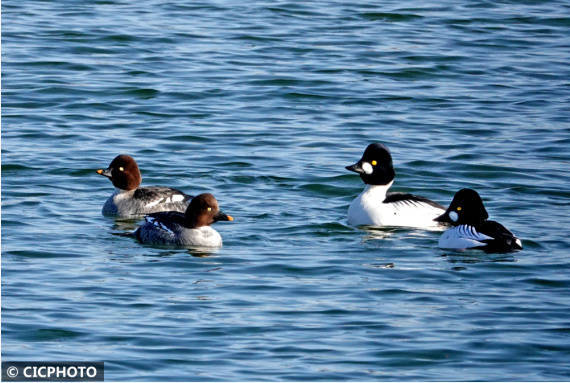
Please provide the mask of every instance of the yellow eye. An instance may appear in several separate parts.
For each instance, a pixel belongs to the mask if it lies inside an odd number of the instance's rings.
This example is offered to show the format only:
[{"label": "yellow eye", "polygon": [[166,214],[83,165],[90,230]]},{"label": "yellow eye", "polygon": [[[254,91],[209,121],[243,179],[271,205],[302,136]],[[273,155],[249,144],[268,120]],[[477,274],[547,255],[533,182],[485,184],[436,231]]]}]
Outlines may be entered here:
[{"label": "yellow eye", "polygon": [[123,167],[119,167],[119,168],[120,171],[124,171],[124,168]]},{"label": "yellow eye", "polygon": [[208,207],[207,210],[210,211],[213,209],[210,207]]},{"label": "yellow eye", "polygon": [[455,210],[460,211],[462,210],[462,207],[458,206],[460,207],[456,207],[458,208]]},{"label": "yellow eye", "polygon": [[377,164],[377,162],[378,161],[375,160],[371,161],[371,164],[374,166],[378,165]]}]

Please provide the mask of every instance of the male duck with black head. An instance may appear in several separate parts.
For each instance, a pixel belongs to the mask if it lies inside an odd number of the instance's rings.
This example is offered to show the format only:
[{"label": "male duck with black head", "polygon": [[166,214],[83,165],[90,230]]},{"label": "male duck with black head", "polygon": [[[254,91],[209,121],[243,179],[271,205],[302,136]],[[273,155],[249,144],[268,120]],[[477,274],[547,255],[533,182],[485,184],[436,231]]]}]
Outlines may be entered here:
[{"label": "male duck with black head", "polygon": [[395,180],[395,173],[390,152],[386,146],[380,143],[373,143],[367,147],[361,159],[356,163],[347,167],[345,169],[358,173],[366,186],[363,192],[351,202],[348,212],[348,222],[352,225],[386,226],[401,227],[408,227],[430,229],[440,229],[444,227],[439,223],[434,222],[434,218],[443,213],[446,209],[441,205],[424,197],[405,193],[393,193],[387,192]]},{"label": "male duck with black head", "polygon": [[489,216],[478,193],[472,189],[465,188],[457,192],[447,210],[434,221],[448,223],[454,226],[443,233],[439,240],[439,248],[452,249],[458,250],[473,249],[482,250],[486,252],[508,252],[518,250],[522,250],[522,242],[501,224],[497,222],[488,220]]},{"label": "male duck with black head", "polygon": [[192,197],[174,188],[156,186],[144,187],[139,187],[142,181],[142,177],[136,162],[131,156],[121,154],[114,158],[107,169],[98,169],[97,173],[109,178],[117,190],[107,200],[102,209],[103,215],[125,218],[133,216],[137,216],[164,211],[185,211]]}]

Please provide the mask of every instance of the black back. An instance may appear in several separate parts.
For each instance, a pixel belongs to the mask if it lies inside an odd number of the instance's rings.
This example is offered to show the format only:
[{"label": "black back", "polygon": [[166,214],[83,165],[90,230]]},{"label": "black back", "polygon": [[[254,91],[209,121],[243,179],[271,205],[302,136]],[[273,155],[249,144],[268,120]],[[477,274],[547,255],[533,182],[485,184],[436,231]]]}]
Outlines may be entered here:
[{"label": "black back", "polygon": [[[184,226],[185,218],[184,213],[180,212],[172,211],[167,211],[165,212],[158,212],[149,214],[144,218],[151,217],[158,221],[163,226],[167,228],[172,231],[174,231],[174,226],[177,225]],[[142,241],[141,234],[142,225],[134,232],[134,236],[140,241]]]},{"label": "black back", "polygon": [[172,223],[182,225],[184,225],[185,213],[174,211],[166,211],[164,212],[159,212],[148,214],[147,217],[151,217],[156,219],[168,226],[168,223]]},{"label": "black back", "polygon": [[517,238],[507,229],[501,224],[495,221],[485,221],[475,229],[479,232],[494,238],[490,240],[481,241],[484,242],[488,245],[480,248],[487,252],[507,252],[515,250],[520,250],[523,248],[517,242]]},{"label": "black back", "polygon": [[401,193],[395,192],[393,193],[388,193],[383,203],[405,202],[416,203],[424,203],[432,206],[438,208],[445,210],[445,207],[435,202],[424,197],[411,194],[407,193]]}]

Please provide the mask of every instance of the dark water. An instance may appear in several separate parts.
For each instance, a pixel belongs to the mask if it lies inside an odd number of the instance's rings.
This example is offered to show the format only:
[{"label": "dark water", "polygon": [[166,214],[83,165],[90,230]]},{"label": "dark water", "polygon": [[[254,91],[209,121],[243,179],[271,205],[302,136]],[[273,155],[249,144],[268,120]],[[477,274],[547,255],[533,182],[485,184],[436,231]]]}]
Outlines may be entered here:
[{"label": "dark water", "polygon": [[[570,7],[566,1],[545,1],[373,2],[199,1],[4,1],[2,7],[2,360],[104,360],[109,380],[570,380],[570,214]],[[524,251],[512,254],[445,253],[437,248],[438,233],[415,230],[358,230],[346,225],[347,206],[363,187],[358,177],[343,168],[357,160],[366,144],[375,141],[385,142],[393,152],[397,175],[394,190],[415,192],[447,205],[458,188],[471,186],[480,192],[492,217],[523,238]],[[193,194],[212,191],[235,222],[216,224],[224,239],[224,248],[209,257],[196,257],[186,250],[156,249],[113,234],[133,229],[137,222],[119,222],[101,217],[100,208],[113,189],[111,183],[94,173],[119,153],[129,153],[138,160],[146,185],[169,185]]]}]

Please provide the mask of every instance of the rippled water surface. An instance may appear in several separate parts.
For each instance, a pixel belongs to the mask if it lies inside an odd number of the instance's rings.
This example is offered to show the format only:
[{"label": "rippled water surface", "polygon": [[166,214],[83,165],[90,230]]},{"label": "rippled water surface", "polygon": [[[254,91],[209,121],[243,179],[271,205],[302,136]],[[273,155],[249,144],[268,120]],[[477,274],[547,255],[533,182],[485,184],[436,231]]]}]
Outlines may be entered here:
[{"label": "rippled water surface", "polygon": [[[284,1],[24,1],[4,0],[2,8],[2,360],[104,360],[109,380],[570,380],[570,358],[570,213],[570,7],[567,1],[290,2]],[[510,254],[448,253],[437,248],[439,233],[406,229],[362,230],[346,225],[347,205],[364,187],[358,177],[343,168],[359,159],[367,143],[381,141],[392,149],[397,175],[393,190],[418,193],[447,205],[458,188],[471,187],[479,190],[491,215],[523,239],[524,251]],[[115,234],[132,230],[138,223],[101,217],[101,207],[114,188],[94,172],[120,153],[132,154],[141,166],[145,185],[169,185],[193,194],[212,191],[234,222],[215,224],[224,239],[224,248],[208,256],[184,250],[153,248]]]}]

